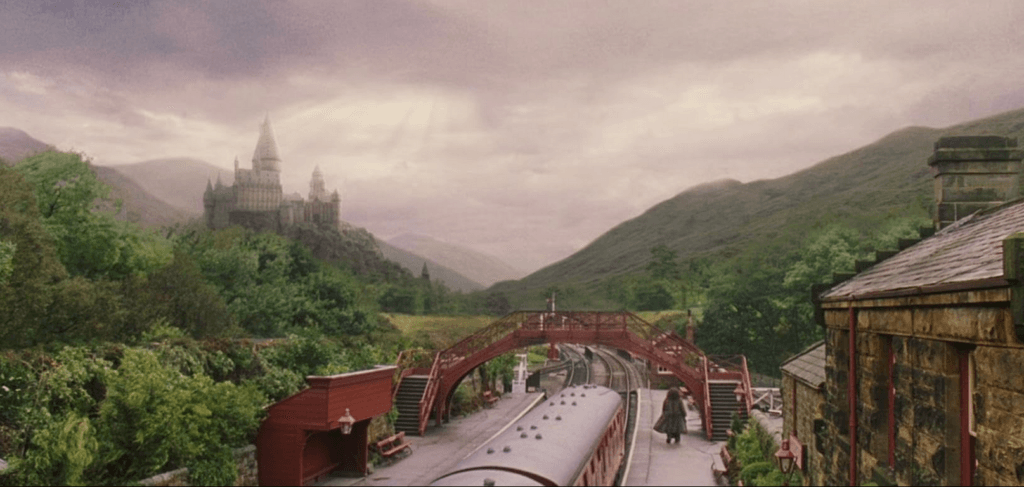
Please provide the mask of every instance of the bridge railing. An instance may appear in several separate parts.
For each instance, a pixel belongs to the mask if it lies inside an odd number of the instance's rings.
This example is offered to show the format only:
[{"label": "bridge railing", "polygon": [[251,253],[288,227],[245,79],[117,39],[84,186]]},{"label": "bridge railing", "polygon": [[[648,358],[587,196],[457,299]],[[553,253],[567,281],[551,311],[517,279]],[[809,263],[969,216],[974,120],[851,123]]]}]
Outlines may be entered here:
[{"label": "bridge railing", "polygon": [[703,411],[705,432],[708,440],[711,440],[713,435],[713,421],[711,401],[710,390],[710,384],[708,380],[709,375],[708,360],[707,356],[702,356],[701,361],[703,376],[703,405],[702,403]]},{"label": "bridge railing", "polygon": [[[421,435],[433,406],[436,410],[439,418],[444,414],[442,402],[448,400],[439,393],[447,395],[449,391],[440,391],[443,382],[456,380],[455,376],[465,372],[481,357],[472,357],[514,334],[522,338],[533,336],[540,338],[549,337],[548,332],[568,332],[559,339],[579,337],[606,343],[626,342],[644,351],[647,356],[659,362],[670,365],[675,373],[687,378],[689,383],[702,382],[704,387],[695,392],[702,405],[707,429],[711,432],[710,395],[707,384],[709,378],[714,379],[716,374],[727,376],[733,380],[749,376],[745,372],[745,360],[739,355],[739,362],[730,357],[720,357],[710,362],[701,350],[675,333],[657,328],[631,312],[538,311],[517,311],[505,316],[435,355],[429,374],[430,378],[420,406]],[[443,388],[455,387],[444,382]]]}]

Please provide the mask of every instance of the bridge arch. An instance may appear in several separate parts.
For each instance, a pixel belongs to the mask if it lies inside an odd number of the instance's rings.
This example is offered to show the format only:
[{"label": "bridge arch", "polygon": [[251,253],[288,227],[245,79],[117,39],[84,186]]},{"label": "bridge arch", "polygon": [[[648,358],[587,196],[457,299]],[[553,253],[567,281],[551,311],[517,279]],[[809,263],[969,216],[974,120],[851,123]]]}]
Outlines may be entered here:
[{"label": "bridge arch", "polygon": [[432,409],[439,425],[450,409],[454,390],[462,379],[480,365],[507,352],[527,346],[549,343],[572,343],[610,346],[628,351],[668,370],[685,384],[696,400],[706,432],[711,437],[711,405],[708,386],[709,380],[722,379],[736,380],[745,385],[747,411],[752,403],[751,390],[744,360],[730,371],[707,357],[698,347],[672,332],[666,332],[651,325],[632,313],[626,312],[524,311],[517,311],[502,318],[436,355],[421,402],[420,431],[422,435]]}]

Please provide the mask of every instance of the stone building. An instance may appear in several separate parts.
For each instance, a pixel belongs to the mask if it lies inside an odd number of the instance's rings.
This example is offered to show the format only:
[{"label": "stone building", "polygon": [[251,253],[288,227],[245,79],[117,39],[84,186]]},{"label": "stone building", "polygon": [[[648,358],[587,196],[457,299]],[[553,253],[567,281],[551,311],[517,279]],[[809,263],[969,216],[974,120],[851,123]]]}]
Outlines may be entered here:
[{"label": "stone building", "polygon": [[1024,485],[1024,277],[1024,206],[1019,183],[1023,153],[1012,138],[987,137],[942,137],[928,163],[933,167],[937,202],[935,225],[939,232],[920,241],[900,241],[900,252],[879,252],[875,263],[857,263],[862,272],[818,295],[816,309],[826,335],[826,389],[825,418],[826,484],[897,483],[901,485]]},{"label": "stone building", "polygon": [[238,224],[255,230],[281,232],[298,223],[307,222],[338,227],[340,219],[340,197],[337,190],[328,195],[322,172],[318,165],[314,170],[310,184],[309,200],[305,200],[297,193],[284,195],[280,181],[281,160],[268,116],[263,122],[253,155],[251,169],[240,168],[237,156],[234,162],[234,185],[224,186],[218,177],[215,185],[209,182],[204,196],[204,210],[207,226],[216,229]]},{"label": "stone building", "polygon": [[790,447],[798,456],[798,466],[803,474],[804,485],[826,485],[825,468],[826,463],[824,430],[825,376],[826,349],[824,341],[820,341],[781,364],[782,380],[781,388],[783,418],[782,439],[790,439]]}]

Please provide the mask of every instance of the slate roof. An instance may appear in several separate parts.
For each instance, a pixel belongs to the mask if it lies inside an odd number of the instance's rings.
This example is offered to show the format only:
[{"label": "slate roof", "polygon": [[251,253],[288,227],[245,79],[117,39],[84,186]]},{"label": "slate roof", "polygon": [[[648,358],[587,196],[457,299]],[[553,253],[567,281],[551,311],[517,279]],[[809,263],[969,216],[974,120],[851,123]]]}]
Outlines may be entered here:
[{"label": "slate roof", "polygon": [[1019,199],[971,215],[945,228],[931,237],[923,240],[823,293],[822,300],[838,300],[862,296],[866,294],[906,290],[911,292],[932,286],[958,284],[1003,277],[1002,240],[1013,233],[1024,232],[1024,199]]},{"label": "slate roof", "polygon": [[784,362],[780,367],[783,373],[789,374],[798,380],[814,388],[820,388],[825,382],[825,370],[826,350],[824,340],[814,343],[802,352],[794,357]]}]

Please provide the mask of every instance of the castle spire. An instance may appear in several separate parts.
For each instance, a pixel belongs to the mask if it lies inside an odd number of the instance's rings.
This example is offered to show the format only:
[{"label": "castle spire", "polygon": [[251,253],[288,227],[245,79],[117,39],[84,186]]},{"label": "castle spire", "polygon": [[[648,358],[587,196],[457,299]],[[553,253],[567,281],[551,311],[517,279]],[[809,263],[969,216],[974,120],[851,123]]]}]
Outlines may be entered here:
[{"label": "castle spire", "polygon": [[271,171],[280,172],[280,159],[276,142],[270,123],[269,114],[267,114],[260,130],[260,134],[254,152],[252,160],[254,170]]},{"label": "castle spire", "polygon": [[311,178],[310,184],[309,201],[327,201],[327,194],[324,177],[318,165],[316,165]]}]

